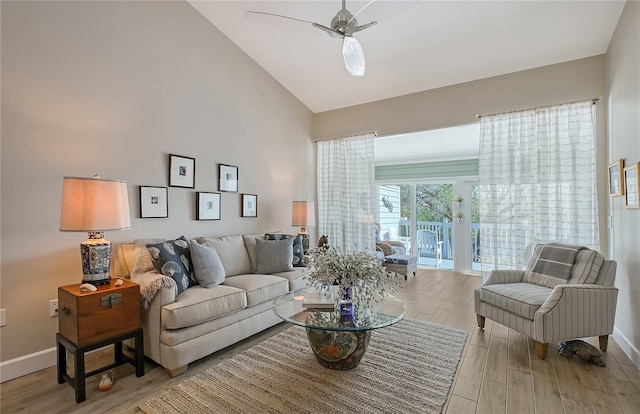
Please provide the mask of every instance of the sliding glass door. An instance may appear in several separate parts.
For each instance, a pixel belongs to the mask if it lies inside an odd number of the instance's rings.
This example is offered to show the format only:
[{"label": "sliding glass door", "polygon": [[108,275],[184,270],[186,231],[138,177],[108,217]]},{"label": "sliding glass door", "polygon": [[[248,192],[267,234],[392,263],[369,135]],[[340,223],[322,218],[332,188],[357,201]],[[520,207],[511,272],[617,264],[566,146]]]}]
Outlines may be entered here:
[{"label": "sliding glass door", "polygon": [[379,209],[378,221],[381,225],[381,240],[398,240],[403,242],[408,252],[418,257],[419,266],[446,269],[469,273],[479,270],[480,244],[478,233],[477,208],[477,182],[469,180],[454,179],[404,184],[378,185]]}]

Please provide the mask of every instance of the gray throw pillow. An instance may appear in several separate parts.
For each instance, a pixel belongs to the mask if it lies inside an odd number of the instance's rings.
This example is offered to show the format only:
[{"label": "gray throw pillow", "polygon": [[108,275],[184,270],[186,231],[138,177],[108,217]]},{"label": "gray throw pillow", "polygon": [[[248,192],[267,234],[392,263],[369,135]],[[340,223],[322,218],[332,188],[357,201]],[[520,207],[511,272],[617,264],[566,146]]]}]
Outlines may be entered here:
[{"label": "gray throw pillow", "polygon": [[200,244],[193,240],[192,239],[190,248],[191,252],[191,256],[195,278],[202,287],[211,288],[223,283],[225,279],[225,271],[219,256],[214,247],[204,244]]},{"label": "gray throw pillow", "polygon": [[269,274],[293,270],[293,247],[292,249],[293,239],[289,238],[280,240],[266,240],[256,239],[256,269],[258,274]]}]

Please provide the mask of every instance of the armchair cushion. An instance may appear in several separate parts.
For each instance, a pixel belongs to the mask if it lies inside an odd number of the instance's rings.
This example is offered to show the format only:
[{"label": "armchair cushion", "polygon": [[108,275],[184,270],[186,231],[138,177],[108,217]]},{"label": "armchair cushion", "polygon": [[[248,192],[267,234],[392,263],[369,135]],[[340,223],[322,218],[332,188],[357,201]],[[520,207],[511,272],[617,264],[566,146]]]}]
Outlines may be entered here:
[{"label": "armchair cushion", "polygon": [[551,288],[559,284],[567,283],[572,271],[576,255],[582,247],[565,245],[557,243],[548,243],[536,248],[527,270],[528,282],[534,284]]},{"label": "armchair cushion", "polygon": [[391,245],[385,242],[381,242],[376,244],[377,248],[378,246],[384,254],[384,256],[389,256],[393,254],[393,250]]},{"label": "armchair cushion", "polygon": [[480,290],[480,300],[487,303],[509,312],[514,313],[530,320],[534,320],[534,315],[552,292],[553,289],[528,283],[510,283],[485,286]]}]

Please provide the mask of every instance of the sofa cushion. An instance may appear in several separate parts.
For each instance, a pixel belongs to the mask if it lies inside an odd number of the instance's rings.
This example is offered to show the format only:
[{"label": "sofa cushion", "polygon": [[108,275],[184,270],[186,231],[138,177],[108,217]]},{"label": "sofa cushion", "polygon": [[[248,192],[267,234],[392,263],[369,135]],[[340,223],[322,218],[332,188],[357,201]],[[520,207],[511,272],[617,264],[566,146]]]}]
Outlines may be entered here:
[{"label": "sofa cushion", "polygon": [[592,284],[595,282],[601,267],[604,261],[604,256],[596,251],[588,249],[583,249],[577,253],[571,275],[568,281],[569,284]]},{"label": "sofa cushion", "polygon": [[244,291],[238,288],[220,285],[210,289],[204,288],[200,286],[195,286],[183,292],[177,297],[175,302],[163,306],[161,320],[163,329],[178,329],[192,326],[224,316],[243,309],[247,307],[247,297]]},{"label": "sofa cushion", "polygon": [[533,321],[535,313],[545,301],[551,293],[553,289],[529,283],[509,283],[484,286],[480,289],[480,300]]},{"label": "sofa cushion", "polygon": [[306,267],[304,268],[296,268],[291,271],[280,272],[274,273],[271,275],[281,277],[287,280],[289,285],[288,290],[291,291],[307,286],[308,286],[308,280],[304,277],[310,273],[310,269]]},{"label": "sofa cushion", "polygon": [[247,235],[243,235],[244,244],[247,251],[249,257],[250,263],[253,273],[256,273],[256,239],[261,239],[265,236],[262,234],[251,234]]},{"label": "sofa cushion", "polygon": [[281,295],[288,292],[288,281],[281,277],[271,275],[251,274],[246,274],[226,278],[223,286],[228,286],[237,288],[246,292],[247,302],[247,306],[250,307],[267,301],[271,301]]},{"label": "sofa cushion", "polygon": [[252,272],[251,264],[249,258],[242,235],[234,235],[232,236],[210,237],[197,238],[199,243],[206,243],[214,247],[222,262],[225,272],[226,277],[242,274],[247,274]]},{"label": "sofa cushion", "polygon": [[185,237],[182,236],[174,240],[167,240],[161,243],[151,244],[147,244],[147,248],[156,271],[175,280],[179,294],[183,291],[196,284],[197,282],[193,273],[189,244]]},{"label": "sofa cushion", "polygon": [[287,238],[279,240],[266,240],[256,239],[256,272],[260,274],[269,274],[273,273],[293,270],[293,247],[293,238]]},{"label": "sofa cushion", "polygon": [[200,285],[206,288],[211,288],[222,283],[225,278],[225,271],[221,261],[214,247],[207,244],[199,244],[196,240],[192,240],[190,244],[191,255],[194,273],[196,279]]},{"label": "sofa cushion", "polygon": [[135,251],[133,263],[128,263],[127,266],[131,270],[130,274],[133,275],[146,273],[156,269],[151,259],[147,246],[149,244],[156,244],[164,242],[167,239],[161,238],[148,238],[144,239],[134,239]]}]

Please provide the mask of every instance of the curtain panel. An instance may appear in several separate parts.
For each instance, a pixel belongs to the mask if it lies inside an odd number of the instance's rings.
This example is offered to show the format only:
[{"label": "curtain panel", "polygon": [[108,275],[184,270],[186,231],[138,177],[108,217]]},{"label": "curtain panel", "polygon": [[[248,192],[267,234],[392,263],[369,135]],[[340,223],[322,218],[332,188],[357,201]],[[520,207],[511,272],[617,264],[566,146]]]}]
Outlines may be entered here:
[{"label": "curtain panel", "polygon": [[375,160],[373,139],[376,135],[372,133],[350,137],[317,142],[317,170],[318,226],[319,234],[328,236],[329,244],[340,249],[344,252],[365,251],[375,251],[375,225],[373,221],[376,198],[375,193]]},{"label": "curtain panel", "polygon": [[583,246],[599,250],[598,217],[596,190],[595,143],[594,128],[594,107],[591,101],[586,101],[482,117],[479,162],[480,251],[483,280],[494,269],[524,269],[531,257],[535,244],[552,241]]}]

